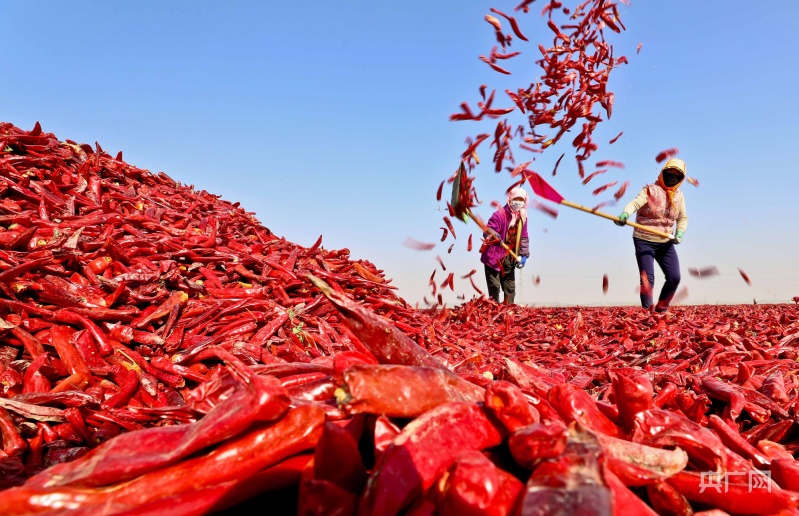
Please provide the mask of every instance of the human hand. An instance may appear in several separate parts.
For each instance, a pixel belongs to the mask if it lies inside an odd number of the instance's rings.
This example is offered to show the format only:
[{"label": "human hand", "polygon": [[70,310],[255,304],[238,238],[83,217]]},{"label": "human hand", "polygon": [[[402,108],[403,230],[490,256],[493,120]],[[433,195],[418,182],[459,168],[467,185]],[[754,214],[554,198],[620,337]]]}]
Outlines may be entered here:
[{"label": "human hand", "polygon": [[684,233],[683,231],[678,230],[675,235],[672,241],[673,241],[674,244],[680,244],[682,241]]},{"label": "human hand", "polygon": [[517,258],[517,262],[516,267],[520,269],[524,267],[526,263],[527,257],[525,256],[518,256]]},{"label": "human hand", "polygon": [[627,221],[629,217],[629,213],[624,212],[619,215],[618,219],[620,219],[618,221],[614,221],[615,224],[619,226],[625,226]]}]

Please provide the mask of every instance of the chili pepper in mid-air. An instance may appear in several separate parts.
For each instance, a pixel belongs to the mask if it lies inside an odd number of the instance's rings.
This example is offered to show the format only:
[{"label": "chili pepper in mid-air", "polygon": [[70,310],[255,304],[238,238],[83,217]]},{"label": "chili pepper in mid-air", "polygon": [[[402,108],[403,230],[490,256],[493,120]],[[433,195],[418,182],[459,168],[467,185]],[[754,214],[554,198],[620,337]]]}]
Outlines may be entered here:
[{"label": "chili pepper in mid-air", "polygon": [[661,151],[657,154],[655,158],[656,162],[660,163],[678,154],[679,150],[676,148],[672,148]]}]

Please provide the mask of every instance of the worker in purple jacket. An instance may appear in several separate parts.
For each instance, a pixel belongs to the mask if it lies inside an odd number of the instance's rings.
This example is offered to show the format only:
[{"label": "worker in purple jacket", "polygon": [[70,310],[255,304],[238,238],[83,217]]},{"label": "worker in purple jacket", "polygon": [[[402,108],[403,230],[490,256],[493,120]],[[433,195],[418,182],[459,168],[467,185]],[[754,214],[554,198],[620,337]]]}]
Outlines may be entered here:
[{"label": "worker in purple jacket", "polygon": [[[481,255],[481,261],[484,265],[489,297],[499,303],[500,288],[504,293],[504,304],[513,304],[515,296],[515,268],[523,268],[529,255],[529,244],[526,209],[528,204],[528,196],[525,190],[519,186],[510,190],[507,204],[492,215],[487,224],[489,231],[483,234],[484,242],[480,249]],[[517,255],[516,259],[502,246],[502,241]]]}]

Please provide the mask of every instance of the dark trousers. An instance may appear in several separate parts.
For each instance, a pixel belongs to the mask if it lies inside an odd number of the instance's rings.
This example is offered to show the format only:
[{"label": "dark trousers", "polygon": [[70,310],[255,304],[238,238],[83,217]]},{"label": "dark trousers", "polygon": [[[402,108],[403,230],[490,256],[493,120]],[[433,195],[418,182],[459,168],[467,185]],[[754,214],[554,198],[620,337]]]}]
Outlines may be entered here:
[{"label": "dark trousers", "polygon": [[515,297],[515,263],[512,258],[508,256],[502,262],[503,274],[487,265],[484,266],[489,296],[497,302],[499,302],[500,287],[504,294],[504,304],[513,304]]},{"label": "dark trousers", "polygon": [[[652,292],[654,285],[654,262],[658,263],[665,276],[665,282],[660,293],[656,310],[662,311],[666,309],[675,293],[681,280],[679,261],[673,242],[656,243],[634,238],[635,253],[641,279],[641,292],[640,296],[642,307],[649,309],[653,303]],[[645,290],[643,278],[644,273],[648,279],[650,288]]]}]

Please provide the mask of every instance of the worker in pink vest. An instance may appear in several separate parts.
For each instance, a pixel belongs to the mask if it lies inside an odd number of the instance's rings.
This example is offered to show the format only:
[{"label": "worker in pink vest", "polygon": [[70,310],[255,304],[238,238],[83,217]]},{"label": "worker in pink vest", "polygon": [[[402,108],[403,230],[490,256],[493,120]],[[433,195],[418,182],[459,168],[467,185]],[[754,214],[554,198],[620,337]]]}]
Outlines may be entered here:
[{"label": "worker in pink vest", "polygon": [[645,186],[635,199],[626,205],[616,224],[623,227],[631,214],[637,212],[636,222],[670,234],[674,231],[674,238],[670,240],[638,229],[633,231],[633,239],[641,283],[640,299],[643,307],[649,310],[653,304],[654,265],[656,261],[665,275],[665,282],[653,311],[663,312],[667,310],[681,280],[679,261],[675,246],[682,242],[688,221],[683,193],[679,189],[686,176],[686,163],[680,159],[672,158],[665,163],[655,183]]}]

